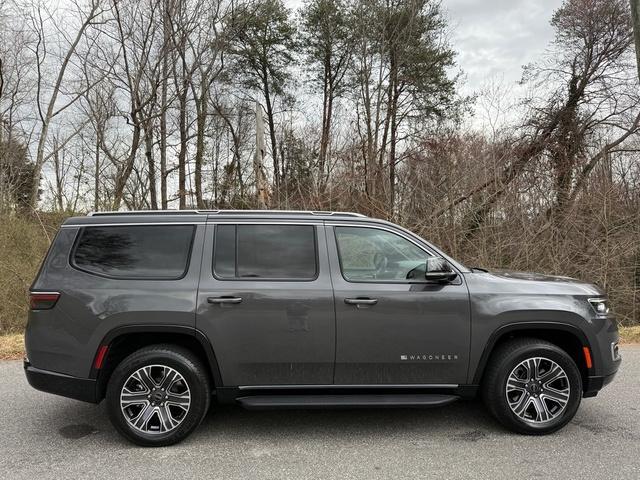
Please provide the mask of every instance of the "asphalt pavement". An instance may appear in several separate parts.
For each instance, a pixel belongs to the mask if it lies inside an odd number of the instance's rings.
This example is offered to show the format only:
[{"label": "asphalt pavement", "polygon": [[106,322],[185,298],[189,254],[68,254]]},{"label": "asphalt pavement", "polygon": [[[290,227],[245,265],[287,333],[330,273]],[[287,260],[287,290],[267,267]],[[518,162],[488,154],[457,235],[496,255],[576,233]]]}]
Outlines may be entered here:
[{"label": "asphalt pavement", "polygon": [[623,364],[616,380],[596,397],[584,400],[575,418],[565,429],[551,436],[529,437],[509,433],[499,426],[477,401],[458,402],[447,407],[427,410],[274,411],[250,412],[237,407],[220,407],[211,412],[196,432],[181,444],[167,448],[147,449],[133,446],[117,435],[108,421],[104,405],[91,405],[35,391],[26,382],[20,361],[0,362],[0,478],[9,480],[146,478],[161,480],[201,478],[222,479],[433,479],[626,479],[640,480],[640,346],[623,347]]}]

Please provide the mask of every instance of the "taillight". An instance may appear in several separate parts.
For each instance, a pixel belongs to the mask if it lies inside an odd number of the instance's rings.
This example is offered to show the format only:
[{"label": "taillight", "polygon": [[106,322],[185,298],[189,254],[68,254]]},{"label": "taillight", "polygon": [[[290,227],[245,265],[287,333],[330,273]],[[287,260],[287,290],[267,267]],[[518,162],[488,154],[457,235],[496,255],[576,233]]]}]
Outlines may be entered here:
[{"label": "taillight", "polygon": [[60,293],[56,292],[30,292],[30,308],[33,310],[45,310],[53,308],[60,297]]}]

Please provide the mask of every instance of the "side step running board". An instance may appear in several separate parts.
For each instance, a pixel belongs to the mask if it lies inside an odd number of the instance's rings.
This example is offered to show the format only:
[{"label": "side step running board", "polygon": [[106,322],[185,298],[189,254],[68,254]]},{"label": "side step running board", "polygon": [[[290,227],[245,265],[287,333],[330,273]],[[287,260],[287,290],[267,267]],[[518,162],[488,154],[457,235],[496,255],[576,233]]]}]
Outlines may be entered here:
[{"label": "side step running board", "polygon": [[355,408],[370,407],[374,408],[395,407],[432,407],[448,405],[460,398],[454,395],[431,394],[347,394],[345,395],[271,395],[249,396],[237,398],[238,402],[247,409],[304,408]]}]

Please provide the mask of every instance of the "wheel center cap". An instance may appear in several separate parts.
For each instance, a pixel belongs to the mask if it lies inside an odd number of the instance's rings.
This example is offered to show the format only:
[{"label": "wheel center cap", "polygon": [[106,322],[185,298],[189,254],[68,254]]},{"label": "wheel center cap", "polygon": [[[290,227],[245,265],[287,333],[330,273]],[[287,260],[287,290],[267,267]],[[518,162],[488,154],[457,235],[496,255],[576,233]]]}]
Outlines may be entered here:
[{"label": "wheel center cap", "polygon": [[536,394],[540,392],[541,390],[541,389],[540,385],[534,382],[527,384],[527,387],[530,392],[531,393]]},{"label": "wheel center cap", "polygon": [[161,402],[164,398],[164,393],[160,390],[154,390],[151,395],[151,400],[154,402]]}]

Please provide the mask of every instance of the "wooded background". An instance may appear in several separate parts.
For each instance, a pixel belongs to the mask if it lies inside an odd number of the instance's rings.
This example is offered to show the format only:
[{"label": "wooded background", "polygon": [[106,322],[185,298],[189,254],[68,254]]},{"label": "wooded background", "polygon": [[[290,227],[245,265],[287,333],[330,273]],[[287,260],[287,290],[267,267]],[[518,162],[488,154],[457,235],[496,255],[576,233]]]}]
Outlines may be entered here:
[{"label": "wooded background", "polygon": [[450,21],[439,2],[431,0],[308,0],[294,12],[280,0],[79,0],[75,2],[0,0],[0,287],[13,293],[0,309],[0,333],[22,326],[26,292],[53,232],[63,217],[92,210],[191,208],[267,208],[355,211],[399,223],[432,241],[469,266],[531,270],[578,277],[606,287],[621,325],[639,323],[640,253],[640,96],[628,0],[568,0],[548,16],[556,36],[543,55],[524,67],[520,88],[522,97],[510,101],[509,86],[493,81],[472,97],[460,94],[464,76],[456,64],[456,45],[451,42]]}]

